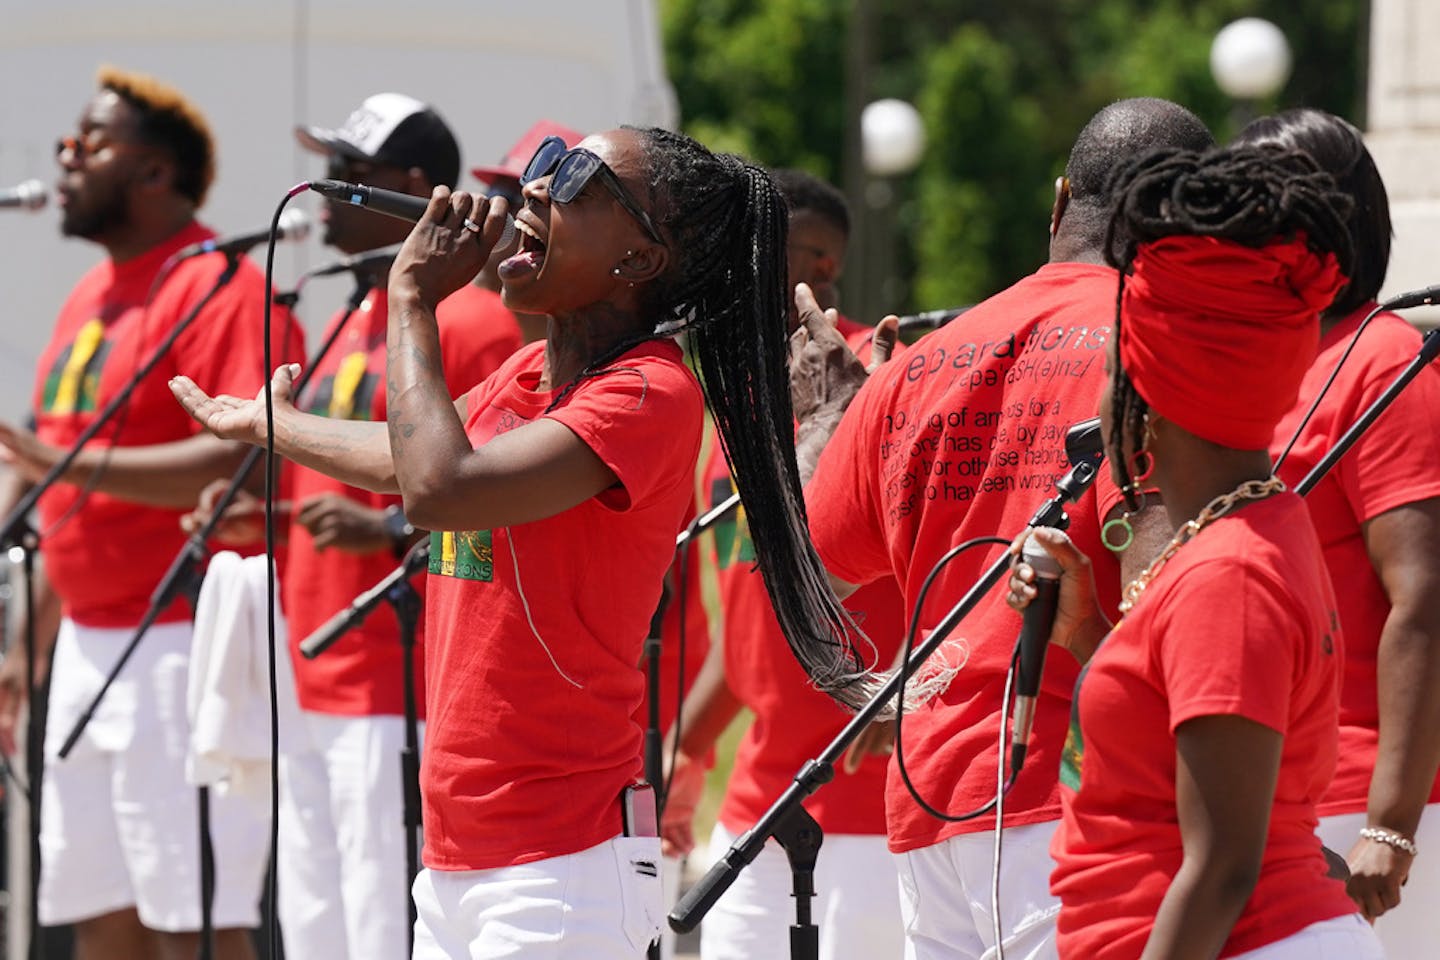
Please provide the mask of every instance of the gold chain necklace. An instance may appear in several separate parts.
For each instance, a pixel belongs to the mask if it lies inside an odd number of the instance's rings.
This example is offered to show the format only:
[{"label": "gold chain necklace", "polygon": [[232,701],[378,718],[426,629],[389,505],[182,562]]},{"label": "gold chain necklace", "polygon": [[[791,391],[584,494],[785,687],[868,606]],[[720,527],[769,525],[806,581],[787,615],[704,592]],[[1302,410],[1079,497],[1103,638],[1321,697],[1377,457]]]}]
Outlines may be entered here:
[{"label": "gold chain necklace", "polygon": [[1230,492],[1216,497],[1207,504],[1196,517],[1185,523],[1156,558],[1132,581],[1125,587],[1119,609],[1122,616],[1129,613],[1148,585],[1160,571],[1168,560],[1206,526],[1229,512],[1243,501],[1263,499],[1286,489],[1284,482],[1277,477],[1272,476],[1265,480],[1247,480]]}]

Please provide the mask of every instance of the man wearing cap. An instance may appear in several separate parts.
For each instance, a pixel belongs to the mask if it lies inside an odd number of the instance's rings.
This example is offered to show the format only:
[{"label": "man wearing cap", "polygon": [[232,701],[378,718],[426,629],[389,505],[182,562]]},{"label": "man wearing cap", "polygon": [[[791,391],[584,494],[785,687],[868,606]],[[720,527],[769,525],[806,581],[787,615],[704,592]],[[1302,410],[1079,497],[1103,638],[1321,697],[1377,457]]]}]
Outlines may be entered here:
[{"label": "man wearing cap", "polygon": [[[287,955],[308,960],[403,957],[407,950],[407,881],[400,756],[404,743],[401,629],[391,608],[384,604],[314,661],[294,656],[297,689],[306,726],[281,765],[280,913]],[[365,492],[299,466],[293,468],[294,519],[291,525],[283,597],[292,639],[297,644],[391,571],[416,537],[401,511],[400,497]],[[303,146],[328,157],[327,176],[428,198],[436,185],[455,186],[461,168],[458,141],[435,109],[397,92],[370,96],[338,129],[300,128],[295,133]],[[300,405],[311,413],[384,422],[386,411],[384,368],[387,302],[384,270],[314,374]],[[437,311],[446,381],[456,397],[488,376],[522,343],[516,320],[494,294],[472,285],[459,289]],[[325,243],[348,255],[402,241],[412,228],[405,222],[350,205],[327,201],[322,213]],[[423,711],[423,646],[416,645],[416,698]]]},{"label": "man wearing cap", "polygon": [[[520,178],[527,164],[542,141],[549,136],[559,137],[572,146],[584,138],[582,133],[550,120],[541,120],[528,129],[506,153],[497,165],[471,168],[471,174],[482,183],[484,195],[505,197],[511,211],[517,210],[524,202],[521,192]],[[475,280],[475,285],[492,293],[498,301],[501,285],[497,269],[499,263],[516,252],[514,247],[502,241],[496,245],[487,263]],[[524,341],[528,343],[545,338],[547,319],[542,316],[516,314]]]}]

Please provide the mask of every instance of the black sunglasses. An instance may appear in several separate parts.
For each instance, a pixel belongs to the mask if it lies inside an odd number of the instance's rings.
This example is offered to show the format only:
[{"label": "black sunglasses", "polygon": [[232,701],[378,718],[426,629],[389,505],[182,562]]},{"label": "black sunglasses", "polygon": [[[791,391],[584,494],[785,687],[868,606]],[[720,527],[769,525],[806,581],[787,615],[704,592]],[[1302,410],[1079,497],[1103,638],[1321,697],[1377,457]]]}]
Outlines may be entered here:
[{"label": "black sunglasses", "polygon": [[665,243],[651,218],[629,193],[617,176],[599,156],[583,148],[568,149],[563,139],[551,135],[540,143],[520,179],[522,186],[542,177],[552,176],[547,192],[551,201],[564,204],[571,202],[578,196],[590,180],[598,175],[599,179],[626,211],[640,223],[651,239],[664,247]]}]

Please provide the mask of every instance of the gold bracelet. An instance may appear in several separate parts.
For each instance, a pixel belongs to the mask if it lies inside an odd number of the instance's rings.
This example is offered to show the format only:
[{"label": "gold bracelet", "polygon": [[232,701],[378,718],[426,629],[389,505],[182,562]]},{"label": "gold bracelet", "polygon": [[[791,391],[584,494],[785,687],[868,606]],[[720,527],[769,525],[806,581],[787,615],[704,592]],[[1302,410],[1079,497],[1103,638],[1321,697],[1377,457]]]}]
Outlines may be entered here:
[{"label": "gold bracelet", "polygon": [[1417,855],[1417,846],[1413,841],[1400,833],[1377,827],[1364,827],[1359,832],[1361,837],[1385,844],[1401,850],[1413,857]]}]

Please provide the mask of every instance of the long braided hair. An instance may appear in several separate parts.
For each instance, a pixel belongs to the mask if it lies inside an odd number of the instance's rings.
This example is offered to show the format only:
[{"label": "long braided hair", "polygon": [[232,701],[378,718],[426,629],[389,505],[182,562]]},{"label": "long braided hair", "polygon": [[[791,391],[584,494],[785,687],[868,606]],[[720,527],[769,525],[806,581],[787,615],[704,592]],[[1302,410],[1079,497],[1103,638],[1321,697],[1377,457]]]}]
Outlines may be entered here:
[{"label": "long braided hair", "polygon": [[657,128],[637,130],[646,143],[654,218],[671,246],[673,267],[649,286],[641,308],[662,330],[685,329],[730,470],[745,508],[761,572],[780,625],[795,656],[820,688],[842,701],[858,707],[865,699],[856,687],[867,669],[853,640],[863,637],[831,590],[825,570],[809,538],[803,495],[794,454],[793,421],[787,374],[787,206],[765,170],[732,155],[715,154],[687,136]]},{"label": "long braided hair", "polygon": [[[1291,238],[1302,231],[1312,251],[1333,253],[1342,271],[1349,275],[1355,256],[1347,220],[1352,202],[1307,154],[1271,146],[1226,147],[1202,153],[1172,150],[1155,151],[1116,171],[1107,191],[1118,200],[1106,234],[1107,260],[1120,271],[1113,336],[1119,343],[1125,282],[1140,244],[1170,236],[1208,236],[1258,248],[1275,237]],[[1128,508],[1137,509],[1136,491],[1124,453],[1124,437],[1141,438],[1149,408],[1122,367],[1117,365],[1113,378],[1109,456],[1114,460]]]}]

